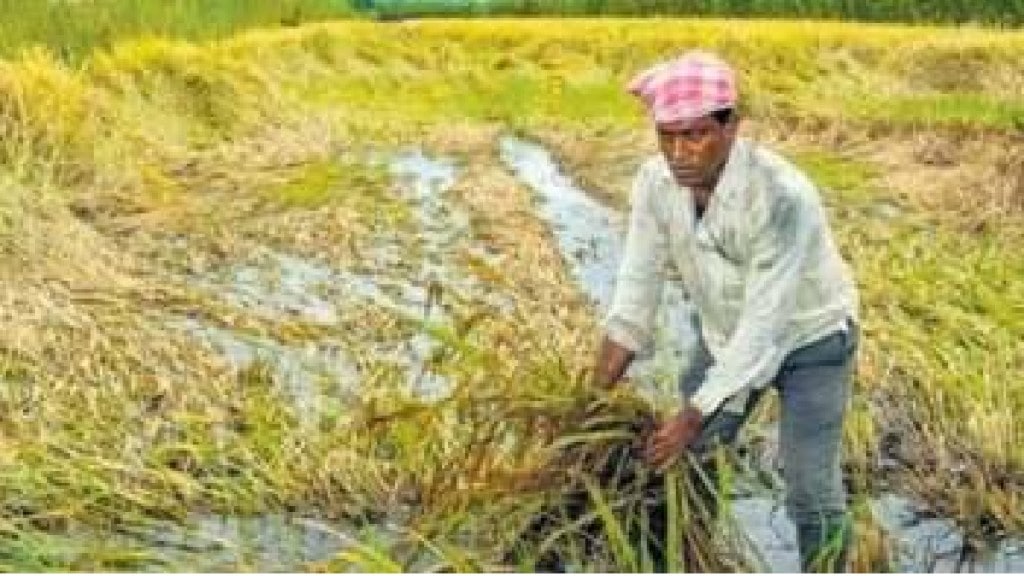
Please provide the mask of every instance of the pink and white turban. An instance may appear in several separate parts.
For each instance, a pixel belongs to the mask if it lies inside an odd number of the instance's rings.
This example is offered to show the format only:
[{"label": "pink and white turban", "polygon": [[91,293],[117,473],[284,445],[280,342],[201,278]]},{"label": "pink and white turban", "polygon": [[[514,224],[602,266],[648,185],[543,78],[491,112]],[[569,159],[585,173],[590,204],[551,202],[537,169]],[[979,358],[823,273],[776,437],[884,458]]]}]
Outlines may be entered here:
[{"label": "pink and white turban", "polygon": [[628,90],[643,101],[650,111],[655,123],[666,123],[702,117],[716,111],[735,107],[737,99],[735,75],[730,66],[714,54],[701,51],[690,51],[674,59],[659,64],[637,75],[629,84]]}]

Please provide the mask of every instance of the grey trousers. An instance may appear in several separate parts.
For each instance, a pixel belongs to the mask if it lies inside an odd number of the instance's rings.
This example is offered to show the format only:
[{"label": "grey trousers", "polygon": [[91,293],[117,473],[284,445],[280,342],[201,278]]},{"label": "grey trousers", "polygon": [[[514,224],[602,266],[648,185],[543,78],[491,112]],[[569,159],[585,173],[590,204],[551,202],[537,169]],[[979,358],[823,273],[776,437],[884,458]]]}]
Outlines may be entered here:
[{"label": "grey trousers", "polygon": [[[859,335],[856,324],[849,321],[847,330],[836,332],[791,353],[785,358],[773,382],[781,400],[780,444],[786,493],[786,512],[797,528],[802,568],[806,571],[843,571],[851,539],[851,523],[846,512],[846,495],[841,475],[840,454],[843,422],[850,393]],[[698,454],[711,452],[718,443],[731,444],[763,394],[763,389],[750,393],[743,413],[719,410],[706,419],[701,433],[691,450]],[[687,370],[680,375],[680,388],[685,397],[692,395],[702,383],[706,370],[715,362],[704,346],[699,346]]]}]

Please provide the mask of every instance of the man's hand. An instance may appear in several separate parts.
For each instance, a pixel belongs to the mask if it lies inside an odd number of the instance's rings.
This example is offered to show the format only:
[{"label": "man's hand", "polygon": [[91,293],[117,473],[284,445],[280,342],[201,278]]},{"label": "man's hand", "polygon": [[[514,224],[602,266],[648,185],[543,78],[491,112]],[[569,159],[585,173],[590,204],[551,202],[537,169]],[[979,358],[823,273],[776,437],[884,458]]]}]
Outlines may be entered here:
[{"label": "man's hand", "polygon": [[621,379],[626,369],[634,358],[634,352],[605,336],[601,342],[593,373],[592,384],[601,389],[610,389]]},{"label": "man's hand", "polygon": [[686,406],[674,417],[661,424],[648,440],[645,447],[644,456],[647,462],[653,466],[660,468],[670,463],[696,440],[701,430],[703,417],[699,410],[691,406]]}]

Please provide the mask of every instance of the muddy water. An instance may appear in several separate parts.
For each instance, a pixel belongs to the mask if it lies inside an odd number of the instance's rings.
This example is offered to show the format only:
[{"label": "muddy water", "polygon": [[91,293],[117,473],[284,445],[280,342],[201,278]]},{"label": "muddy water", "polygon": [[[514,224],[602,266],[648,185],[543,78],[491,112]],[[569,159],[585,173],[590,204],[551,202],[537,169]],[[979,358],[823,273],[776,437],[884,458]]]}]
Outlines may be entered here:
[{"label": "muddy water", "polygon": [[[1024,539],[1010,539],[987,545],[985,549],[972,554],[966,552],[964,535],[952,519],[931,517],[926,506],[895,494],[883,494],[870,499],[870,508],[875,519],[888,536],[891,567],[894,572],[915,573],[951,572],[1016,573],[1024,572]],[[748,536],[758,555],[772,572],[799,572],[799,561],[795,529],[787,518],[779,496],[735,499],[733,512],[738,523]]]},{"label": "muddy water", "polygon": [[464,213],[453,211],[443,196],[456,183],[457,170],[454,162],[448,159],[436,159],[428,157],[419,151],[409,151],[400,155],[390,163],[390,171],[399,184],[413,208],[419,225],[419,238],[423,254],[421,260],[419,284],[426,285],[455,277],[447,263],[451,259],[445,257],[451,253],[461,237],[469,236],[469,219]]},{"label": "muddy water", "polygon": [[[400,268],[411,256],[399,233],[381,235],[370,251],[369,273],[331,267],[326,263],[266,249],[246,263],[195,279],[194,284],[249,314],[273,321],[297,320],[327,326],[337,323],[347,308],[372,303],[404,318],[423,322],[424,328],[404,341],[368,344],[366,352],[380,360],[405,366],[408,388],[427,400],[443,398],[452,386],[445,378],[430,371],[428,361],[439,345],[425,328],[450,320],[441,301],[449,291],[500,309],[508,302],[475,279],[463,275],[453,267],[455,249],[470,238],[469,216],[453,208],[445,197],[459,173],[453,160],[429,158],[416,150],[389,159],[387,167],[416,217],[419,266],[414,278]],[[253,517],[197,516],[186,526],[170,523],[131,530],[115,537],[127,547],[142,550],[153,557],[152,568],[186,566],[191,571],[253,570],[270,571],[300,571],[310,562],[328,560],[352,541],[338,531],[336,523],[266,515]],[[303,424],[314,425],[324,409],[340,410],[359,384],[360,376],[349,353],[330,340],[293,344],[211,325],[193,318],[181,318],[173,324],[222,355],[238,371],[259,361],[270,367]],[[467,245],[470,252],[481,248]]]},{"label": "muddy water", "polygon": [[193,319],[186,319],[179,326],[212,348],[223,354],[234,369],[240,370],[257,362],[262,362],[273,369],[276,381],[282,387],[282,391],[295,405],[296,413],[304,424],[315,425],[317,417],[327,408],[340,408],[340,402],[353,393],[358,382],[358,373],[353,363],[346,353],[334,344],[312,342],[302,345],[287,345],[265,337],[258,337],[203,324]]},{"label": "muddy water", "polygon": [[[516,176],[537,194],[539,214],[550,226],[564,257],[582,288],[594,301],[600,314],[606,312],[613,294],[616,268],[621,255],[626,225],[624,216],[601,204],[578,187],[565,175],[549,153],[538,145],[513,138],[504,138],[501,143],[502,158]],[[1021,540],[1008,540],[995,544],[990,551],[969,562],[962,562],[964,538],[951,519],[927,518],[926,508],[898,495],[886,494],[871,500],[871,508],[877,520],[890,536],[895,570],[907,572],[950,571],[980,571],[985,572],[1024,571],[1024,546]],[[781,493],[767,489],[768,495],[738,497],[733,500],[733,512],[738,526],[750,541],[755,562],[766,564],[764,569],[776,572],[799,572],[799,560],[794,527],[785,514]],[[673,287],[665,296],[659,321],[656,358],[661,358],[663,371],[670,375],[680,369],[680,351],[693,341],[693,311],[678,288]]]},{"label": "muddy water", "polygon": [[[458,252],[463,251],[486,260],[493,259],[486,247],[474,241],[469,214],[447,196],[457,180],[460,171],[454,160],[447,158],[432,158],[415,149],[399,154],[389,162],[388,168],[415,213],[418,224],[418,236],[421,252],[419,276],[415,281],[417,285],[452,293],[465,300],[471,300],[496,310],[506,310],[511,304],[510,298],[456,267]],[[444,319],[443,310],[435,308],[428,311],[430,319]]]},{"label": "muddy water", "polygon": [[[407,151],[391,161],[388,168],[413,208],[419,228],[421,256],[418,284],[426,289],[422,315],[423,322],[444,322],[447,318],[439,299],[445,290],[472,290],[476,286],[467,286],[466,282],[448,263],[453,261],[452,255],[459,241],[469,236],[470,228],[468,216],[452,209],[450,203],[445,201],[445,195],[455,184],[458,172],[453,160],[431,158],[418,151]],[[409,360],[407,383],[409,388],[425,399],[439,399],[444,397],[451,391],[451,383],[441,376],[430,371],[427,367],[428,360],[440,345],[424,330],[405,343],[405,352]]]},{"label": "muddy water", "polygon": [[249,313],[273,320],[299,319],[316,324],[331,325],[339,320],[339,307],[369,302],[402,315],[414,317],[421,313],[426,291],[407,280],[383,278],[333,268],[325,263],[265,249],[248,264],[231,268],[200,281],[201,285],[219,294],[222,298]]},{"label": "muddy water", "polygon": [[319,522],[274,515],[243,518],[205,516],[195,517],[187,527],[169,524],[150,528],[122,536],[126,541],[146,546],[159,564],[170,568],[187,566],[189,571],[201,572],[251,570],[273,572],[302,570],[308,563],[329,559],[341,551],[347,542],[334,531],[330,532],[320,527]]},{"label": "muddy water", "polygon": [[208,515],[195,515],[183,523],[156,520],[118,527],[113,534],[84,531],[76,533],[77,539],[90,545],[83,547],[82,560],[89,558],[89,549],[104,550],[118,550],[124,553],[135,553],[131,566],[140,571],[237,572],[297,572],[310,570],[318,563],[329,561],[356,542],[372,540],[379,542],[395,538],[387,527],[371,526],[356,527],[304,517],[267,514],[247,517],[231,517]]},{"label": "muddy water", "polygon": [[[366,255],[371,261],[358,263],[371,269],[366,273],[332,267],[328,264],[267,249],[244,264],[200,279],[195,283],[242,310],[269,320],[298,320],[328,326],[337,323],[346,308],[372,303],[404,318],[431,324],[449,320],[439,301],[446,291],[499,304],[499,300],[472,279],[451,268],[453,249],[470,235],[468,216],[451,208],[444,195],[455,182],[459,172],[453,160],[430,158],[418,151],[409,151],[387,160],[387,167],[416,217],[419,266],[414,278],[399,268],[410,257],[399,234],[381,234]],[[329,341],[292,345],[207,325],[191,319],[181,322],[184,329],[225,356],[233,367],[240,369],[258,360],[267,363],[294,402],[299,414],[315,416],[322,405],[344,395],[358,384],[359,375],[343,350]],[[445,397],[451,384],[427,368],[427,361],[439,346],[425,329],[404,341],[378,345],[367,351],[380,360],[401,364],[406,369],[408,387],[426,399]]]},{"label": "muddy water", "polygon": [[[441,321],[441,313],[429,303],[427,288],[408,280],[334,269],[323,264],[291,255],[269,252],[258,264],[232,269],[213,285],[222,298],[251,313],[278,320],[298,317],[306,321],[326,325],[334,324],[346,308],[372,303],[403,318],[428,322]],[[243,368],[258,359],[273,367],[277,379],[294,399],[300,413],[316,415],[318,404],[351,390],[358,384],[359,376],[351,360],[335,341],[325,340],[296,346],[201,324],[193,320],[185,323],[190,332],[221,353],[237,368]],[[406,367],[409,385],[427,397],[443,393],[444,383],[425,371],[425,362],[432,352],[434,345],[425,332],[419,332],[404,341],[390,343],[373,350],[364,350],[379,359]],[[327,398],[317,393],[327,391]]]},{"label": "muddy water", "polygon": [[976,554],[965,553],[965,536],[952,519],[931,516],[926,506],[894,494],[885,494],[870,501],[875,518],[892,537],[895,554],[894,567],[897,571],[910,572],[1024,572],[1024,538],[1008,538],[993,544]]}]

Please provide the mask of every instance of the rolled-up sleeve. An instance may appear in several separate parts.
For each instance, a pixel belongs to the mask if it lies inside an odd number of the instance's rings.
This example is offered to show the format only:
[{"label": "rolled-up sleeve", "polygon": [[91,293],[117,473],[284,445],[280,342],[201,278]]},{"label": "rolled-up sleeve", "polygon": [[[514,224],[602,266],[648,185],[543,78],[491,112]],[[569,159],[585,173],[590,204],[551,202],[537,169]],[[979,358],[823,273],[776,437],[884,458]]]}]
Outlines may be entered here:
[{"label": "rolled-up sleeve", "polygon": [[735,330],[724,349],[706,375],[705,381],[690,399],[691,404],[706,415],[712,413],[727,399],[749,388],[764,385],[776,375],[788,351],[782,343],[782,337],[794,306],[803,268],[810,252],[813,239],[819,237],[818,230],[824,223],[819,205],[800,192],[779,194],[754,222],[752,229],[752,250],[748,265],[743,308]]},{"label": "rolled-up sleeve", "polygon": [[654,203],[655,186],[652,180],[650,166],[645,164],[638,171],[632,187],[630,222],[622,260],[618,274],[614,298],[604,325],[605,333],[610,339],[643,357],[652,354],[654,347],[654,329],[656,316],[665,281],[665,271],[667,260],[667,240],[665,232],[657,219]]}]

